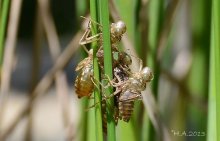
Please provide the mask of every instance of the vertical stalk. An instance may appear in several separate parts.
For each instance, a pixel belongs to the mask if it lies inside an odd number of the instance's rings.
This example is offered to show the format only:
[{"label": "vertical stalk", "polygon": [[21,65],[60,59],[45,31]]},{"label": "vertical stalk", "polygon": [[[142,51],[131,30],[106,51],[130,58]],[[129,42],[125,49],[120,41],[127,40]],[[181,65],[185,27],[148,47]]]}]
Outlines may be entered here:
[{"label": "vertical stalk", "polygon": [[208,117],[208,133],[207,140],[210,141],[220,141],[220,133],[219,135],[220,129],[220,114],[219,110],[220,106],[219,104],[220,98],[219,92],[220,92],[219,82],[220,82],[220,43],[219,39],[220,37],[220,1],[218,0],[212,0],[212,13],[211,34],[210,63],[210,71],[209,90],[209,107],[208,112],[209,110]]},{"label": "vertical stalk", "polygon": [[2,8],[2,0],[0,0],[0,16],[1,14],[2,10],[1,12]]},{"label": "vertical stalk", "polygon": [[[101,101],[101,95],[98,89],[96,88],[95,87],[94,96],[94,103],[98,103],[95,107],[95,115],[96,137],[96,141],[103,141],[102,121]],[[98,61],[96,55],[96,53],[98,49],[97,43],[93,43],[92,45],[93,51],[93,62],[94,76],[95,80],[100,80],[99,70]],[[96,0],[90,0],[90,11],[92,20],[97,21],[98,21],[98,1]],[[97,34],[97,27],[92,27],[92,35]]]},{"label": "vertical stalk", "polygon": [[[104,71],[106,75],[110,77],[111,80],[113,78],[112,71],[112,57],[110,39],[110,34],[109,17],[109,13],[108,0],[100,0],[100,19],[101,23],[103,26],[103,39],[104,57]],[[115,133],[115,124],[113,116],[113,112],[112,112],[114,108],[114,101],[113,97],[106,101],[107,120],[107,139],[110,141],[114,141],[116,140]],[[105,94],[109,95],[112,94],[112,87],[109,87],[109,88],[105,90]]]},{"label": "vertical stalk", "polygon": [[3,0],[2,8],[2,12],[1,10],[0,15],[1,13],[0,18],[0,66],[2,65],[3,53],[4,39],[6,26],[8,13],[9,6],[10,0]]}]

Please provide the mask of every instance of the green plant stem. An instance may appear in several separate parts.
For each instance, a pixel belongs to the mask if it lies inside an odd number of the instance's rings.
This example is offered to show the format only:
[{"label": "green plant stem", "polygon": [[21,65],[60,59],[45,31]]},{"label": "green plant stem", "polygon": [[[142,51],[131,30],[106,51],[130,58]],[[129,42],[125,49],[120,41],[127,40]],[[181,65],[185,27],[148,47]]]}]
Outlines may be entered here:
[{"label": "green plant stem", "polygon": [[0,0],[0,14],[1,16],[2,4],[2,0]]},{"label": "green plant stem", "polygon": [[2,64],[3,54],[4,38],[6,29],[7,19],[8,15],[9,7],[10,0],[3,0],[2,7],[2,11],[0,13],[1,13],[0,18],[0,67]]},{"label": "green plant stem", "polygon": [[210,65],[210,71],[209,90],[209,105],[208,124],[208,133],[207,140],[210,141],[220,141],[220,133],[219,135],[220,129],[220,114],[219,110],[220,106],[219,101],[220,103],[220,94],[219,96],[220,89],[219,85],[220,79],[220,40],[220,1],[218,0],[212,0],[212,12],[211,31],[211,38]]},{"label": "green plant stem", "polygon": [[[81,127],[79,127],[81,135],[80,133],[80,140],[83,141],[87,141],[88,134],[87,132],[88,124],[87,126],[88,122],[87,123],[88,119],[87,121],[88,116],[88,112],[82,112],[81,115],[80,125],[79,126]],[[84,111],[88,106],[88,99],[83,99],[81,102],[81,110]]]},{"label": "green plant stem", "polygon": [[[104,57],[104,71],[107,76],[111,79],[113,78],[112,71],[112,57],[110,39],[110,34],[109,17],[109,13],[108,0],[100,0],[100,19],[101,23],[103,26],[103,39]],[[113,116],[114,105],[114,101],[113,97],[106,101],[107,121],[107,137],[109,141],[114,141],[116,140],[115,133],[115,122]],[[106,89],[105,94],[108,95],[112,94],[112,87],[108,87],[110,88]]]},{"label": "green plant stem", "polygon": [[[101,102],[101,95],[98,89],[96,88],[95,87],[94,94],[94,103],[98,103],[95,107],[95,123],[96,137],[96,141],[103,141],[102,121],[102,117]],[[93,64],[94,76],[95,80],[100,80],[99,70],[98,61],[96,55],[96,53],[98,49],[97,43],[93,43],[92,45],[93,51]],[[96,0],[90,0],[90,8],[91,16],[92,20],[97,21],[98,21],[98,16],[97,12],[98,6],[98,1]],[[92,27],[92,35],[97,34],[97,27]]]}]

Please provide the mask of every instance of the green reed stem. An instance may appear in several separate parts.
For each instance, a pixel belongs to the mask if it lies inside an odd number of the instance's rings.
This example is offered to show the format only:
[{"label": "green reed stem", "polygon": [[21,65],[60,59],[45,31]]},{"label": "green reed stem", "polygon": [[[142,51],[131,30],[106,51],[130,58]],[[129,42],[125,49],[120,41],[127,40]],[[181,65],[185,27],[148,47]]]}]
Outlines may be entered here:
[{"label": "green reed stem", "polygon": [[209,107],[208,112],[209,110],[208,117],[208,133],[207,140],[210,141],[220,141],[220,110],[219,112],[220,104],[220,93],[219,95],[220,89],[219,85],[220,79],[220,32],[220,1],[218,0],[212,0],[212,11],[211,30],[211,38],[210,65],[210,71],[209,90]]},{"label": "green reed stem", "polygon": [[[94,103],[98,103],[95,107],[95,123],[96,137],[96,141],[103,141],[102,121],[102,117],[101,100],[102,99],[101,96],[100,91],[97,89],[99,88],[95,88],[94,93]],[[96,53],[98,49],[97,43],[93,43],[92,45],[93,51],[93,64],[94,76],[95,80],[96,80],[100,81],[100,75],[98,63],[96,55]],[[97,0],[90,0],[90,7],[91,19],[95,21],[98,21],[98,2]],[[93,27],[92,28],[92,33],[93,35],[97,34],[97,27],[95,26]]]},{"label": "green reed stem", "polygon": [[2,65],[3,53],[4,40],[6,28],[8,13],[9,9],[8,11],[9,8],[10,0],[3,0],[2,5],[1,11],[2,10],[0,13],[1,14],[0,17],[0,66]]},{"label": "green reed stem", "polygon": [[[99,1],[100,7],[100,20],[103,27],[103,39],[104,57],[104,71],[106,75],[110,77],[111,80],[113,78],[112,71],[112,57],[110,39],[110,34],[109,17],[109,13],[108,0],[101,0]],[[115,99],[111,98],[106,101],[107,108],[106,106],[107,116],[107,139],[110,141],[114,141],[116,140],[115,133],[115,124],[113,116],[114,112],[114,100]],[[109,87],[105,92],[106,95],[109,95],[113,93],[113,91],[112,87]]]}]

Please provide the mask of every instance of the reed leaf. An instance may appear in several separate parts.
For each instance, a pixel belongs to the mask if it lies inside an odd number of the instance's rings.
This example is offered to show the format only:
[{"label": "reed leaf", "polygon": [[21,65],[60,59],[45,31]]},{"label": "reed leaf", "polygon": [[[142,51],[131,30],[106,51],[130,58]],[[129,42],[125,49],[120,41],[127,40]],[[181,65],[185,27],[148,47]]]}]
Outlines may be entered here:
[{"label": "reed leaf", "polygon": [[[112,68],[112,57],[110,39],[110,30],[109,15],[109,11],[108,0],[101,0],[99,1],[100,7],[100,13],[99,11],[100,17],[100,21],[103,27],[102,31],[103,35],[103,40],[104,58],[104,71],[107,76],[109,76],[110,79],[113,79]],[[115,99],[111,98],[106,101],[107,120],[107,139],[110,141],[114,141],[116,140],[115,131],[115,123],[113,115],[114,113],[114,100]],[[105,90],[105,94],[108,95],[112,94],[113,92],[113,91],[112,87],[110,87]]]},{"label": "reed leaf", "polygon": [[[96,137],[96,141],[103,141],[103,137],[102,122],[102,116],[101,99],[102,99],[101,96],[100,92],[101,91],[97,90],[101,88],[95,88],[94,93],[94,103],[98,103],[95,107],[95,123]],[[98,60],[96,56],[96,53],[98,49],[98,47],[97,43],[92,43],[93,53],[93,65],[94,75],[94,79],[100,81],[99,68],[98,64]],[[98,9],[99,9],[98,2],[97,0],[90,0],[90,7],[91,19],[95,21],[98,21],[98,14],[99,16]],[[96,26],[92,26],[92,35],[98,34],[97,33],[97,28]]]},{"label": "reed leaf", "polygon": [[220,141],[220,110],[219,112],[220,104],[219,105],[220,98],[220,94],[219,96],[220,89],[219,85],[220,79],[220,33],[220,1],[218,0],[212,0],[212,11],[211,30],[211,38],[210,57],[210,70],[209,89],[209,105],[208,112],[208,133],[207,140],[210,141]]}]

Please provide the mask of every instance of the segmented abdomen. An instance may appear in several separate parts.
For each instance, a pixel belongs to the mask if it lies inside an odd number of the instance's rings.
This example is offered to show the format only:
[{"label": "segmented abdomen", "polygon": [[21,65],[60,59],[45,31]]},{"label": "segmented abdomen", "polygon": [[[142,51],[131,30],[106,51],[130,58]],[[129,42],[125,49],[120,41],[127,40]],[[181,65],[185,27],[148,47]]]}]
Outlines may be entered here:
[{"label": "segmented abdomen", "polygon": [[126,122],[128,122],[130,119],[133,112],[134,106],[134,100],[136,99],[130,99],[130,97],[134,94],[129,91],[126,91],[122,93],[121,94],[119,98],[119,118],[125,121]]},{"label": "segmented abdomen", "polygon": [[80,98],[84,96],[90,96],[93,91],[94,87],[94,85],[91,79],[93,78],[91,78],[93,75],[93,70],[91,66],[90,65],[86,67],[80,72],[80,73],[77,77],[75,83],[75,91],[78,96],[78,98]]},{"label": "segmented abdomen", "polygon": [[130,119],[133,112],[134,105],[134,101],[120,101],[119,104],[119,118],[125,121],[126,122],[128,122]]},{"label": "segmented abdomen", "polygon": [[106,102],[104,101],[102,101],[102,123],[103,131],[106,135],[107,131],[107,119],[106,106]]}]

